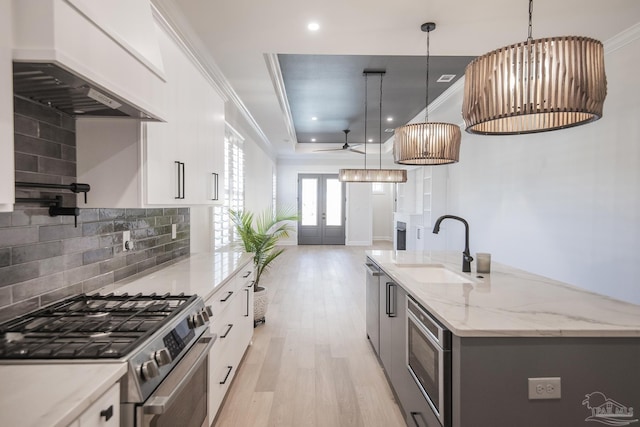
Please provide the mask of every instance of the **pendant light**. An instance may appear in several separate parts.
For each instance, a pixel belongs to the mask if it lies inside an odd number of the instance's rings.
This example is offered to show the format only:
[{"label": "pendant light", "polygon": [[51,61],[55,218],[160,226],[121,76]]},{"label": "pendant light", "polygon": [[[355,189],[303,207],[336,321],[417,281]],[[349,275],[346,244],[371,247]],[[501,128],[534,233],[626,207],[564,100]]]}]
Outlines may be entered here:
[{"label": "pendant light", "polygon": [[464,95],[462,113],[468,133],[490,135],[507,135],[532,133],[555,130],[586,124],[602,117],[603,104],[606,96],[606,79],[604,65],[604,50],[601,42],[587,37],[567,36],[537,39],[532,39],[532,22],[533,0],[529,0],[529,16],[528,37],[526,41],[495,50],[475,59],[466,67]]},{"label": "pendant light", "polygon": [[430,56],[429,47],[429,33],[437,27],[432,21],[421,25],[421,30],[427,33],[426,78],[426,94],[425,123],[408,124],[395,129],[394,148],[394,158],[396,163],[411,165],[443,165],[458,162],[461,138],[460,128],[456,125],[448,123],[429,123],[429,60]]},{"label": "pendant light", "polygon": [[[365,82],[365,128],[364,169],[340,169],[338,175],[340,182],[360,182],[403,183],[407,181],[407,172],[403,169],[382,169],[381,161],[382,153],[382,82],[385,71],[364,70]],[[380,90],[379,113],[379,142],[380,146],[379,153],[379,169],[367,169],[367,158],[366,154],[367,146],[368,101],[368,76],[371,74],[376,74],[380,76]]]}]

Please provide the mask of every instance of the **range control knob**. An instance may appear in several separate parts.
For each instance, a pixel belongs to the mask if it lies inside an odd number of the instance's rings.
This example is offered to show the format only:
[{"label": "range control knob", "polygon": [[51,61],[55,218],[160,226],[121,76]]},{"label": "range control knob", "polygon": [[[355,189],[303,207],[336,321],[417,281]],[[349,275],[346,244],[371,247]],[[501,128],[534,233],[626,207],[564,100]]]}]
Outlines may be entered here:
[{"label": "range control knob", "polygon": [[144,380],[148,380],[155,377],[159,375],[159,370],[158,365],[154,359],[146,361],[142,364],[140,369],[141,375]]},{"label": "range control knob", "polygon": [[159,350],[157,350],[154,354],[154,358],[157,363],[158,366],[163,366],[169,364],[172,360],[171,354],[167,348],[163,348]]},{"label": "range control knob", "polygon": [[193,315],[189,317],[188,324],[191,329],[194,329],[198,327],[202,326],[206,323],[205,322],[204,318],[201,313],[199,313]]},{"label": "range control knob", "polygon": [[209,317],[213,317],[213,311],[211,306],[209,305],[205,307],[205,311],[208,315]]},{"label": "range control knob", "polygon": [[205,322],[208,322],[210,318],[209,314],[205,311],[207,310],[202,310],[200,313],[202,316]]}]

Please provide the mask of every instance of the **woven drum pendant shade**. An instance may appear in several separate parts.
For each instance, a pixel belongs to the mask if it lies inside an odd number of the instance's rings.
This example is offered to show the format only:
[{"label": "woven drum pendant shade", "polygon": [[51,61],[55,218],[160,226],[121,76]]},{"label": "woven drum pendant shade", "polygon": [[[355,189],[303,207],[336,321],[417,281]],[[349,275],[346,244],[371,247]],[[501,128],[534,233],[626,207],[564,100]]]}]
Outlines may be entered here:
[{"label": "woven drum pendant shade", "polygon": [[604,52],[602,43],[591,38],[570,36],[530,40],[495,50],[475,59],[466,67],[464,95],[462,110],[467,132],[488,135],[524,134],[554,130],[585,124],[602,118],[603,105],[606,95],[606,79],[604,65]]},{"label": "woven drum pendant shade", "polygon": [[442,165],[457,162],[459,158],[461,135],[460,128],[456,125],[448,123],[429,122],[423,123],[409,124],[395,129],[394,150],[394,158],[396,163],[414,165]]},{"label": "woven drum pendant shade", "polygon": [[397,183],[403,183],[407,181],[407,171],[403,169],[340,169],[338,174],[340,182],[356,182]]}]

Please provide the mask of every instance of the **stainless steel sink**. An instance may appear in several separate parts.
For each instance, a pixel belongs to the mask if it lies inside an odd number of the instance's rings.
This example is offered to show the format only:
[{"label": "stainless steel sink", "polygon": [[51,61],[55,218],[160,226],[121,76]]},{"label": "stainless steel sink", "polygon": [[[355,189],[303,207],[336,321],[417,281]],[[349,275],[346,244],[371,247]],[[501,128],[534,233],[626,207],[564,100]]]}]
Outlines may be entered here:
[{"label": "stainless steel sink", "polygon": [[441,283],[454,284],[473,283],[473,280],[468,277],[461,275],[447,269],[440,265],[426,265],[396,264],[399,270],[399,273],[408,277],[420,283]]}]

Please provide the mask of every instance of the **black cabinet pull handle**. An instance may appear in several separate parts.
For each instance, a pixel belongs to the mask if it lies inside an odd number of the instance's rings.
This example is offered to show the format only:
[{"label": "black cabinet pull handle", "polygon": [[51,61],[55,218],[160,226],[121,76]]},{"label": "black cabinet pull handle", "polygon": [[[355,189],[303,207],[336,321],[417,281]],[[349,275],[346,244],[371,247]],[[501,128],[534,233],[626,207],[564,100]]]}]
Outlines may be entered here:
[{"label": "black cabinet pull handle", "polygon": [[174,199],[185,199],[185,162],[173,161],[177,166],[177,195]]},{"label": "black cabinet pull handle", "polygon": [[251,281],[246,287],[248,288],[252,288],[254,285],[255,281]]},{"label": "black cabinet pull handle", "polygon": [[231,330],[233,326],[233,324],[228,324],[228,327],[224,334],[219,337],[221,338],[226,338]]},{"label": "black cabinet pull handle", "polygon": [[177,165],[177,197],[176,195],[175,199],[181,199],[181,177],[180,168],[181,162],[177,161],[173,161],[175,162],[173,163]]},{"label": "black cabinet pull handle", "polygon": [[229,376],[232,371],[233,367],[232,366],[228,366],[228,371],[224,379],[220,383],[221,385],[226,383],[226,380],[227,382]]},{"label": "black cabinet pull handle", "polygon": [[385,311],[388,316],[391,314],[391,310],[390,297],[391,299],[390,292],[390,282],[387,282],[386,285],[386,298],[385,305],[386,303],[385,310]]},{"label": "black cabinet pull handle", "polygon": [[397,317],[397,285],[394,283],[390,283],[390,288],[392,288],[392,292],[390,289],[390,297],[392,297],[393,303],[390,302],[390,317]]},{"label": "black cabinet pull handle", "polygon": [[184,199],[186,194],[185,190],[186,172],[186,168],[185,163],[182,163],[182,199]]},{"label": "black cabinet pull handle", "polygon": [[249,309],[250,309],[249,305],[249,301],[250,297],[249,292],[251,292],[251,290],[249,289],[245,289],[245,291],[247,294],[246,303],[247,301],[246,308],[246,315],[245,313],[244,317],[249,317]]},{"label": "black cabinet pull handle", "polygon": [[218,192],[218,174],[216,173],[212,173],[212,198],[211,200],[217,201],[219,197]]},{"label": "black cabinet pull handle", "polygon": [[[392,282],[386,282],[386,314],[390,317],[397,317],[396,290],[396,284]],[[393,287],[393,293],[391,292]],[[393,298],[393,304],[392,301],[392,296]]]},{"label": "black cabinet pull handle", "polygon": [[424,425],[427,425],[421,412],[410,412],[411,417],[417,427],[420,427],[420,425],[416,417],[416,416],[420,416],[424,423]]},{"label": "black cabinet pull handle", "polygon": [[100,413],[100,416],[105,418],[105,421],[109,421],[112,418],[113,414],[113,405],[109,406],[106,410],[102,410]]},{"label": "black cabinet pull handle", "polygon": [[252,272],[252,270],[251,272],[250,270],[246,272],[242,277],[242,278],[246,278],[250,276]]},{"label": "black cabinet pull handle", "polygon": [[230,298],[233,293],[233,291],[228,291],[228,292],[227,296],[223,299],[220,300],[220,302],[225,302]]}]

